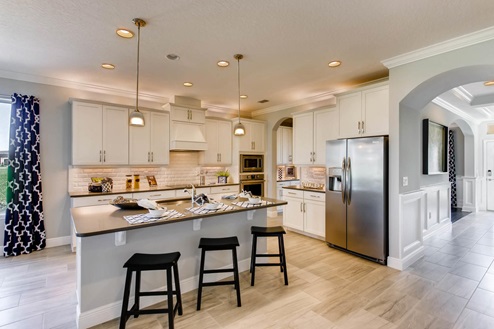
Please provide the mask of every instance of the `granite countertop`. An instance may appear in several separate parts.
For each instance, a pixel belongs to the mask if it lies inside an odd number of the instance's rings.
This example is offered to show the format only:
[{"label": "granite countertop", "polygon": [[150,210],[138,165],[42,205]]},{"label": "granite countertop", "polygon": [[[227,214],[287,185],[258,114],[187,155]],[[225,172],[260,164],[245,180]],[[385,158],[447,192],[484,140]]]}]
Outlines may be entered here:
[{"label": "granite countertop", "polygon": [[258,209],[280,206],[288,203],[286,201],[266,198],[261,199],[272,203],[268,204],[262,204],[247,208],[240,207],[232,204],[234,202],[248,201],[248,198],[238,198],[234,200],[221,199],[220,202],[228,206],[233,206],[233,210],[211,212],[204,214],[194,214],[185,209],[191,207],[191,199],[183,199],[156,201],[161,205],[166,206],[168,210],[175,210],[185,215],[184,217],[175,218],[131,225],[122,217],[125,216],[149,213],[146,209],[130,210],[124,210],[111,205],[103,205],[74,208],[71,209],[71,214],[74,225],[76,236],[81,237],[85,237],[130,230],[138,229],[151,226],[161,225],[197,219],[205,219],[208,217],[220,216],[238,212],[252,211]]},{"label": "granite countertop", "polygon": [[[187,188],[191,188],[191,184],[181,184],[179,185],[165,185],[153,187],[142,187],[138,189],[115,189],[110,192],[97,192],[81,191],[69,192],[69,197],[85,197],[89,196],[112,195],[128,193],[149,192],[156,191],[177,190],[181,190]],[[224,186],[239,185],[238,183],[229,183],[225,184],[219,184],[197,185],[193,185],[197,188],[203,188],[220,186]]]},{"label": "granite countertop", "polygon": [[299,190],[306,191],[316,192],[321,193],[325,193],[325,188],[312,188],[304,187],[301,185],[292,185],[283,187],[285,189]]},{"label": "granite countertop", "polygon": [[277,180],[277,182],[283,182],[294,181],[298,181],[301,179],[295,178],[285,178],[287,179]]}]

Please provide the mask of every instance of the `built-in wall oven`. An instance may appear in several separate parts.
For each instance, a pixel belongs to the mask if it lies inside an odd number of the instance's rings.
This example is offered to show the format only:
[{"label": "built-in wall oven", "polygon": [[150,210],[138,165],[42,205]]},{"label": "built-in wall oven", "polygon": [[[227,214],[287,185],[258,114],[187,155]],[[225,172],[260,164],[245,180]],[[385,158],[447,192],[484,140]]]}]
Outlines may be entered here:
[{"label": "built-in wall oven", "polygon": [[240,173],[261,173],[265,170],[263,165],[264,163],[262,154],[240,154]]},{"label": "built-in wall oven", "polygon": [[264,174],[240,174],[240,190],[242,191],[246,191],[251,192],[253,196],[259,196],[263,197],[264,195],[264,184],[265,186]]}]

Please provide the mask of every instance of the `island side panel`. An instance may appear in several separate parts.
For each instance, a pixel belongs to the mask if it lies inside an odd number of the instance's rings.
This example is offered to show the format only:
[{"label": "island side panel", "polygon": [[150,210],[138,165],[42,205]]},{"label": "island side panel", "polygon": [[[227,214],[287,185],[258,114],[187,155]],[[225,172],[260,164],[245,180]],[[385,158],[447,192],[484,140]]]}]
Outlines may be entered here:
[{"label": "island side panel", "polygon": [[[198,247],[200,237],[216,237],[237,236],[241,247],[237,248],[240,271],[249,270],[252,238],[250,231],[251,226],[267,226],[267,208],[255,210],[253,220],[248,220],[247,212],[233,213],[203,218],[200,231],[193,231],[193,221],[178,222],[164,225],[140,228],[126,232],[126,245],[115,246],[115,237],[113,233],[80,238],[77,250],[77,290],[79,302],[78,309],[80,328],[106,321],[118,317],[120,311],[126,270],[121,266],[135,253],[165,253],[178,251],[182,254],[179,263],[179,270],[182,292],[186,292],[196,288],[198,279],[200,254]],[[141,290],[146,291],[161,288],[165,285],[165,271],[142,272]],[[232,263],[231,252],[225,251],[209,252],[206,261],[207,268],[231,267]],[[266,239],[258,239],[258,253],[266,253]]]}]

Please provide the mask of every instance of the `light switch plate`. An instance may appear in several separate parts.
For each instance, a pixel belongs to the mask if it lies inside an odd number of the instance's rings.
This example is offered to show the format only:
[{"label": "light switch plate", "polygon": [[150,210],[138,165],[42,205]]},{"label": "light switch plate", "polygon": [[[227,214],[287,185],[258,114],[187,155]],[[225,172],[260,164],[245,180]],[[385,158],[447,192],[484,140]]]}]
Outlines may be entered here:
[{"label": "light switch plate", "polygon": [[402,185],[404,186],[408,186],[408,178],[409,177],[405,176],[404,175]]}]

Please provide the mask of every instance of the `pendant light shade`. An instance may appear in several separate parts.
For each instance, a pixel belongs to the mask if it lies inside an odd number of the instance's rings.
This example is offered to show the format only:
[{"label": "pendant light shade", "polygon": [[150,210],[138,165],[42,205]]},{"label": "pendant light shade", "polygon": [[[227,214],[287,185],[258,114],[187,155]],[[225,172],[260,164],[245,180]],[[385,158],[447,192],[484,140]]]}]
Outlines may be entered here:
[{"label": "pendant light shade", "polygon": [[234,127],[234,135],[237,136],[244,136],[245,134],[245,129],[244,125],[240,122],[240,103],[241,99],[240,88],[240,60],[244,58],[242,54],[235,54],[234,57],[237,61],[237,69],[238,95],[238,122]]},{"label": "pendant light shade", "polygon": [[136,105],[134,110],[129,116],[129,125],[134,126],[144,126],[145,124],[144,116],[139,110],[138,96],[139,94],[139,64],[140,42],[140,28],[145,26],[146,22],[138,17],[133,19],[134,24],[138,27],[137,42],[137,65],[136,70],[137,74],[136,85]]}]

